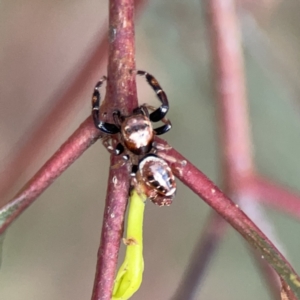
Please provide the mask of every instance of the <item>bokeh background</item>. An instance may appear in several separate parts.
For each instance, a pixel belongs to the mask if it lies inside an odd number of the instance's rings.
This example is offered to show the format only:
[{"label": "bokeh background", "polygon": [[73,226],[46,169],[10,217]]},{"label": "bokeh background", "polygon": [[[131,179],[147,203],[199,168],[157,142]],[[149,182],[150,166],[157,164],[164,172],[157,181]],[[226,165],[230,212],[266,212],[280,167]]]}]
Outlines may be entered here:
[{"label": "bokeh background", "polygon": [[[99,141],[79,159],[10,227],[5,239],[0,277],[0,299],[9,300],[90,299],[95,271],[96,257],[100,236],[108,170],[109,155]],[[16,0],[0,0],[0,180],[6,177],[4,170],[10,160],[40,123],[59,97],[81,70],[105,33],[108,5],[107,1],[62,0],[58,1]],[[218,139],[215,106],[212,86],[208,38],[206,29],[204,4],[197,0],[152,0],[147,3],[136,21],[136,39],[137,67],[155,75],[167,93],[170,101],[169,117],[174,127],[164,138],[216,182],[220,184],[220,145]],[[257,168],[263,174],[300,192],[300,103],[299,94],[300,0],[240,1],[239,5],[243,40],[251,122]],[[145,269],[142,287],[132,299],[169,299],[178,286],[195,244],[202,231],[210,211],[209,207],[179,182],[177,197],[170,208],[159,208],[148,202],[146,209],[144,232],[144,246]],[[247,300],[254,299],[270,299],[265,284],[247,251],[244,242],[234,230],[229,229],[199,289],[197,299]],[[57,128],[49,122],[47,131],[55,131],[45,145],[45,151],[36,158],[35,164],[19,170],[20,178],[11,191],[11,196],[23,185],[90,113],[90,99],[95,82],[106,72],[105,63],[86,88],[77,95],[81,98]],[[300,223],[291,217],[269,208],[258,208],[257,214],[263,214],[295,269],[300,271]],[[152,91],[140,77],[137,82],[140,102],[157,103]],[[125,250],[122,246],[121,261]],[[9,197],[0,201],[6,203]]]}]

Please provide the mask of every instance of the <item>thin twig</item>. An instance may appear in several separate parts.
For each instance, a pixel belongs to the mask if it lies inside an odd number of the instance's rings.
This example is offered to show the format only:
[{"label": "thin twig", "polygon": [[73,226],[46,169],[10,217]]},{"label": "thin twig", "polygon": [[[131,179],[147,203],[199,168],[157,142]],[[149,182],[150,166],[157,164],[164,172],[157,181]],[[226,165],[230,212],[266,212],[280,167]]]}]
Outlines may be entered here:
[{"label": "thin twig", "polygon": [[[214,183],[210,180],[199,170],[188,161],[174,149],[166,151],[167,154],[177,159],[177,161],[186,161],[186,165],[179,171],[175,175],[187,186],[206,202],[211,207],[218,213],[234,228],[238,231],[251,246],[253,248],[257,250],[261,257],[269,263],[279,276],[283,278],[298,298],[300,298],[300,279],[298,275],[280,252],[276,248],[273,244],[249,218],[244,214],[242,210],[214,185]],[[163,143],[163,140],[156,138],[159,143]]]},{"label": "thin twig", "polygon": [[281,284],[282,285],[281,292],[281,300],[297,300],[300,298],[296,298],[294,294],[291,290],[290,288],[282,278],[280,278]]},{"label": "thin twig", "polygon": [[[108,79],[106,97],[101,108],[103,116],[107,116],[107,120],[111,119],[111,113],[116,109],[120,110],[122,114],[130,114],[138,105],[135,78],[129,71],[135,69],[135,46],[134,23],[134,0],[110,0],[109,5],[109,48]],[[92,300],[111,300],[114,278],[116,271],[118,254],[123,231],[123,224],[128,195],[130,178],[126,166],[119,169],[111,169],[109,177],[102,231],[100,247],[98,253],[98,258],[92,298]],[[111,161],[112,165],[116,163],[116,158],[112,156]]]},{"label": "thin twig", "polygon": [[[262,260],[258,254],[251,249],[249,247],[249,252],[251,252],[254,263],[255,262],[260,274],[262,279],[267,283],[267,286],[269,290],[270,297],[274,300],[282,300],[280,296],[280,288],[279,290],[280,284],[280,278],[276,273],[270,266],[267,261]],[[283,282],[286,284],[284,281]]]},{"label": "thin twig", "polygon": [[89,116],[59,149],[41,168],[23,188],[17,194],[8,204],[1,208],[0,213],[3,217],[4,222],[0,226],[0,236],[7,228],[28,206],[32,204],[43,191],[52,184],[55,179],[59,176],[86,150],[100,137],[100,131],[96,129],[90,117]]},{"label": "thin twig", "polygon": [[281,186],[277,183],[275,183],[268,179],[260,176],[255,176],[252,183],[252,188],[254,193],[258,199],[263,203],[276,208],[281,212],[285,212],[298,219],[300,219],[300,196],[289,190],[285,187]]},{"label": "thin twig", "polygon": [[[236,1],[232,0],[207,0],[208,18],[208,26],[211,45],[217,103],[220,123],[218,128],[220,132],[219,137],[221,141],[222,149],[222,162],[223,166],[222,171],[223,174],[222,179],[226,194],[235,199],[243,208],[243,199],[248,199],[249,186],[252,181],[252,177],[255,172],[252,150],[252,143],[249,122],[248,109],[245,79],[242,46],[241,48],[240,26],[236,10]],[[272,269],[264,263],[260,268],[270,291],[271,295],[279,294],[278,280]],[[267,222],[266,218],[256,221],[257,226],[262,222]],[[260,262],[259,256],[253,256],[259,266]],[[255,197],[249,197],[254,201]]]},{"label": "thin twig", "polygon": [[[254,172],[248,116],[247,100],[245,88],[244,70],[242,52],[240,40],[239,25],[236,12],[235,2],[231,0],[209,0],[205,2],[207,13],[207,23],[209,39],[211,44],[212,64],[214,71],[215,88],[219,115],[219,134],[221,147],[222,163],[222,185],[227,194],[234,198],[238,202],[246,197],[242,196],[249,194],[251,187],[251,179]],[[189,278],[184,278],[179,288],[176,292],[175,298],[180,299],[181,296],[185,295],[185,299],[193,299],[200,282],[213,255],[225,231],[227,224],[218,215],[210,214],[208,223],[195,249],[186,272]],[[214,235],[217,225],[223,227],[222,230],[218,230],[219,234]],[[273,288],[277,283],[277,281],[271,284],[273,294]],[[205,250],[209,247],[210,251],[208,254]],[[197,273],[196,266],[200,266]]]},{"label": "thin twig", "polygon": [[[98,256],[92,298],[92,300],[105,300],[103,299],[110,300],[111,298],[112,291],[118,258],[120,243],[123,233],[123,229],[124,217],[127,203],[129,187],[130,182],[126,165],[121,168],[117,169],[111,169],[109,176],[103,220],[101,242],[98,252]],[[111,156],[111,165],[115,164],[118,160],[118,158]]]},{"label": "thin twig", "polygon": [[[179,161],[186,161],[186,165],[177,173],[177,177],[203,199],[237,230],[241,233],[251,246],[258,249],[260,253],[273,267],[288,284],[293,292],[299,297],[300,293],[299,288],[300,279],[289,264],[276,249],[267,238],[243,213],[236,205],[232,202],[201,172],[173,149],[166,152],[167,154],[173,156]],[[71,137],[56,154],[52,159],[51,158],[26,187],[18,196],[22,198],[21,207],[18,208],[17,214],[24,210],[49,184],[87,148],[99,137],[99,132],[93,125],[89,117],[83,124]],[[130,183],[126,178],[122,178],[123,171],[119,171],[111,174],[118,177],[110,177],[109,191],[108,195],[127,200],[127,195],[125,195],[126,186],[122,186]],[[112,206],[106,208],[106,214],[111,220],[111,229],[121,234],[120,226],[114,227],[114,214],[120,207],[118,203],[119,199],[112,199],[118,202],[112,202]],[[104,231],[109,237],[110,231]],[[159,143],[164,142],[158,138]],[[7,227],[9,223],[5,223],[5,228]],[[110,225],[106,222],[104,227]],[[117,189],[121,184],[121,190]],[[0,230],[4,231],[4,225]],[[101,279],[105,281],[107,277]],[[128,174],[125,169],[126,177]],[[109,194],[111,190],[113,195]],[[77,155],[73,155],[76,151]],[[119,237],[116,242],[119,242]],[[118,224],[121,223],[119,219]],[[112,258],[108,256],[108,259]]]},{"label": "thin twig", "polygon": [[222,149],[222,162],[223,166],[222,170],[225,190],[231,194],[236,193],[243,188],[243,183],[253,174],[254,166],[252,156],[247,104],[247,100],[245,88],[244,69],[240,38],[239,26],[235,8],[235,1],[231,0],[206,0],[208,24],[208,29],[212,55],[212,65],[214,70],[215,88],[220,122],[219,126]]}]

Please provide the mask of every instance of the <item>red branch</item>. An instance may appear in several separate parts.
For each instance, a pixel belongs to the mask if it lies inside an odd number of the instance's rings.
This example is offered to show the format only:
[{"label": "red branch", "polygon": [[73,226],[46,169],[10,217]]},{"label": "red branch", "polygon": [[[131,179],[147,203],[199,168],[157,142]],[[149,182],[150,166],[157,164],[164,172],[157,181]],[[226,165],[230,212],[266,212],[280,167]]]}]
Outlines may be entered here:
[{"label": "red branch", "polygon": [[209,37],[211,42],[212,64],[214,71],[215,88],[220,122],[219,126],[222,149],[222,158],[223,166],[222,170],[225,189],[230,193],[236,193],[243,188],[243,184],[253,173],[254,166],[252,158],[251,145],[248,117],[248,113],[244,74],[243,59],[240,41],[239,28],[234,0],[207,0],[208,24]]},{"label": "red branch", "polygon": [[[241,206],[243,206],[243,198],[249,196],[249,189],[255,169],[253,159],[251,145],[252,145],[249,121],[243,58],[243,54],[240,37],[238,17],[236,11],[236,2],[233,0],[207,0],[208,22],[208,28],[211,45],[212,59],[212,65],[214,69],[214,76],[217,105],[219,112],[219,135],[221,143],[222,155],[222,165],[223,183],[226,193],[238,201]],[[272,295],[278,294],[278,280],[273,270],[268,267],[265,263],[262,263],[258,257],[254,257],[262,272]]]},{"label": "red branch", "polygon": [[43,191],[52,184],[55,179],[59,176],[87,149],[100,137],[100,131],[96,129],[90,117],[83,122],[80,126],[60,148],[42,167],[24,187],[20,191],[8,204],[1,208],[0,212],[2,211],[12,213],[1,226],[0,229],[0,236],[7,228],[30,204],[32,204]]},{"label": "red branch", "polygon": [[[110,300],[113,286],[117,263],[120,244],[123,233],[123,225],[128,195],[130,181],[128,177],[128,171],[125,165],[124,167],[117,169],[111,169],[109,176],[108,183],[102,229],[101,242],[98,252],[98,257],[93,291],[92,300],[105,299]],[[120,159],[112,156],[111,159],[111,165],[115,164]]]},{"label": "red branch", "polygon": [[300,195],[297,195],[286,188],[274,183],[269,180],[259,176],[255,176],[252,182],[252,191],[261,202],[276,208],[280,211],[288,213],[292,216],[297,218],[299,221],[300,217]]},{"label": "red branch", "polygon": [[[250,243],[252,247],[256,248],[273,267],[276,271],[288,284],[293,292],[299,297],[300,293],[299,283],[300,279],[289,264],[267,238],[235,204],[227,197],[200,171],[188,161],[185,166],[176,175],[183,183],[189,187],[226,220]],[[101,280],[95,282],[95,295],[100,297],[95,299],[101,299],[105,293],[111,294],[104,288],[110,285],[112,288],[113,278],[111,268],[115,268],[116,259],[115,254],[118,248],[114,243],[119,243],[122,232],[123,214],[127,197],[126,193],[129,183],[127,170],[123,168],[120,170],[112,170],[109,180],[107,203],[110,203],[106,207],[104,224],[102,237],[104,241],[99,252],[99,267],[97,270]],[[31,181],[17,196],[13,203],[16,204],[22,198],[21,205],[13,216],[19,215],[42,191],[86,149],[99,137],[99,132],[93,125],[89,117],[80,127],[58,151],[44,166]],[[180,161],[185,161],[187,160],[172,148],[166,153]],[[7,222],[1,229],[2,233],[9,223]],[[124,206],[120,206],[120,198],[124,202]],[[101,259],[103,256],[103,250],[106,254],[105,259]],[[163,143],[159,138],[158,142]],[[108,241],[112,242],[111,246]],[[110,230],[106,230],[107,226]]]},{"label": "red branch", "polygon": [[294,294],[291,290],[290,288],[282,278],[280,278],[281,284],[282,285],[281,292],[281,300],[297,300],[300,298],[296,298]]},{"label": "red branch", "polygon": [[[129,71],[135,68],[135,49],[134,26],[134,4],[133,0],[110,0],[109,5],[109,50],[108,79],[106,96],[100,111],[106,114],[110,120],[111,112],[116,109],[121,110],[121,114],[130,114],[138,105],[135,78]],[[110,170],[103,223],[100,247],[98,253],[98,258],[92,300],[110,300],[111,298],[120,244],[123,232],[123,225],[124,217],[129,190],[129,183],[130,181],[128,169],[124,167],[117,170],[113,169]],[[111,159],[112,164],[116,163],[115,157]]]},{"label": "red branch", "polygon": [[[282,300],[280,296],[279,289],[281,285],[280,282],[280,278],[277,274],[270,266],[267,261],[261,259],[261,256],[250,248],[248,248],[250,254],[251,252],[254,262],[255,262],[260,274],[262,279],[264,279],[267,285],[271,299],[276,300]],[[284,281],[283,282],[287,285]]]},{"label": "red branch", "polygon": [[[245,215],[241,209],[216,187],[212,181],[207,178],[204,174],[193,165],[187,161],[186,166],[181,169],[181,172],[177,172],[176,175],[180,180],[200,197],[211,207],[218,213],[234,228],[238,231],[251,246],[252,248],[256,249],[261,256],[271,265],[278,275],[282,277],[290,287],[297,297],[300,298],[300,278],[280,252],[276,248],[272,243],[250,219]],[[186,161],[186,159],[175,150],[171,149],[166,153],[180,161]],[[161,144],[164,141],[157,139]]]},{"label": "red branch", "polygon": [[[247,101],[244,74],[243,58],[240,40],[239,25],[236,12],[235,1],[231,0],[208,0],[205,2],[207,14],[207,23],[209,39],[211,46],[212,63],[219,120],[219,135],[221,147],[222,163],[222,185],[226,193],[235,199],[239,202],[247,195],[252,192],[251,180],[254,172],[254,165],[252,157],[250,132],[249,127]],[[215,214],[211,214],[208,223],[190,259],[190,263],[185,273],[189,277],[183,279],[174,299],[180,299],[184,294],[186,299],[193,299],[192,295],[196,293],[199,283],[205,272],[207,267],[215,252],[225,231],[226,223]],[[276,282],[271,284],[272,293]],[[275,278],[270,276],[268,272],[268,278]],[[197,272],[196,267],[200,267]],[[209,247],[209,253],[206,251]],[[197,265],[194,261],[198,261]],[[267,270],[264,266],[263,270]]]}]

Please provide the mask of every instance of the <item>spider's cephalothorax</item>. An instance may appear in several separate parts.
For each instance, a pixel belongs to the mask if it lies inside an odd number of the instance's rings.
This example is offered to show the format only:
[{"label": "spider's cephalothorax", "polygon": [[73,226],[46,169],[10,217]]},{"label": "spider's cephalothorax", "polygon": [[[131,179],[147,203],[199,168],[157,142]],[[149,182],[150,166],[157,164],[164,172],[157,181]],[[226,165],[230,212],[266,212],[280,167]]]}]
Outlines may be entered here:
[{"label": "spider's cephalothorax", "polygon": [[133,184],[138,191],[145,194],[152,202],[160,206],[169,206],[172,202],[176,192],[176,184],[175,177],[171,169],[165,160],[153,154],[149,154],[140,160],[138,166],[133,166]]},{"label": "spider's cephalothorax", "polygon": [[[120,111],[116,110],[113,114],[115,124],[106,123],[100,120],[99,112],[100,106],[100,92],[99,90],[102,84],[107,78],[103,77],[96,85],[94,91],[92,99],[92,114],[95,126],[105,133],[110,134],[120,133],[121,137],[119,142],[114,149],[110,149],[115,155],[119,155],[125,151],[124,147],[134,154],[139,155],[143,155],[149,153],[153,146],[154,135],[160,135],[165,133],[171,129],[171,122],[165,118],[169,108],[168,100],[166,95],[155,78],[146,72],[142,71],[134,71],[139,75],[144,76],[151,87],[152,87],[161,103],[160,107],[156,109],[146,104],[144,104],[134,110],[130,116],[123,116]],[[165,124],[157,128],[153,128],[151,122],[157,122],[161,121]],[[148,110],[152,110],[151,114]]]},{"label": "spider's cephalothorax", "polygon": [[147,116],[147,111],[144,107],[140,107],[134,111],[133,115],[126,118],[123,118],[123,122],[121,123],[121,127],[120,131],[122,136],[125,147],[135,154],[139,155],[147,153],[151,150],[152,145],[154,136],[154,132],[152,126],[149,116]]}]

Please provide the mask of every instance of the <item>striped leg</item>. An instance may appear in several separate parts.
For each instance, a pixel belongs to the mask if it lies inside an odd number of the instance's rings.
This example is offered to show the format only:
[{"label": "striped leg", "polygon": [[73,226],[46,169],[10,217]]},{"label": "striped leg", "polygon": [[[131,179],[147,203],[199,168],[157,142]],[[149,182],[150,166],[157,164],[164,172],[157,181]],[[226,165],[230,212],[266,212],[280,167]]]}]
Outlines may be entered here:
[{"label": "striped leg", "polygon": [[[165,125],[153,129],[156,135],[161,135],[167,132],[171,129],[172,125],[170,120],[165,117],[163,117],[160,121],[164,123]],[[147,110],[155,111],[156,108],[147,104],[144,104],[139,108],[143,109],[144,107],[144,111],[149,111]],[[151,114],[150,115],[151,117]]]},{"label": "striped leg", "polygon": [[167,113],[169,108],[169,105],[167,97],[165,93],[161,87],[156,79],[150,74],[144,71],[138,70],[136,71],[135,71],[137,75],[144,76],[149,84],[155,92],[158,98],[162,104],[160,107],[150,114],[150,120],[153,122],[157,122],[163,119]]},{"label": "striped leg", "polygon": [[95,86],[92,98],[92,116],[96,127],[105,133],[110,134],[114,134],[119,132],[120,131],[118,127],[116,125],[102,122],[99,117],[100,103],[101,96],[99,91],[103,83],[107,78],[106,76],[103,76],[99,82]]}]

